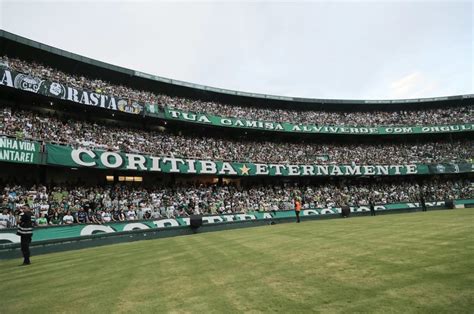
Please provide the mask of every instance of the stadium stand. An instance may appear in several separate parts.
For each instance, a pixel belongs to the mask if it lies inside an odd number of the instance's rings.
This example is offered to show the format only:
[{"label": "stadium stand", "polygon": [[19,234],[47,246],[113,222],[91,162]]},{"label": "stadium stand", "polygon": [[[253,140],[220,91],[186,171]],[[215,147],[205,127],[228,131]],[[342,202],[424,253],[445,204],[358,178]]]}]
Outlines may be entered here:
[{"label": "stadium stand", "polygon": [[[171,156],[217,160],[251,162],[278,163],[288,162],[294,163],[345,164],[363,164],[431,163],[450,162],[465,162],[473,157],[473,143],[471,139],[422,141],[415,143],[395,143],[386,142],[350,143],[302,141],[297,138],[288,140],[280,139],[250,138],[241,136],[237,138],[206,136],[195,134],[174,134],[170,132],[127,128],[122,125],[110,126],[95,122],[94,123],[42,114],[31,111],[13,111],[7,106],[0,111],[0,134],[18,138],[36,140],[80,147],[137,153],[151,154],[157,156]],[[259,149],[254,149],[257,143]]]},{"label": "stadium stand", "polygon": [[[352,109],[336,106],[344,101],[316,100],[307,102],[235,95],[199,90],[190,84],[159,83],[151,79],[137,78],[127,69],[104,68],[98,62],[50,49],[42,50],[33,44],[8,42],[1,52],[0,68],[4,74],[0,88],[0,207],[7,209],[1,227],[13,227],[16,211],[27,203],[31,207],[39,225],[82,223],[105,224],[116,221],[156,220],[202,214],[224,214],[285,211],[292,210],[295,198],[301,199],[304,209],[367,205],[371,201],[377,204],[412,203],[419,201],[421,194],[428,201],[463,200],[473,199],[472,173],[474,108],[471,95],[451,99],[401,102],[389,107],[383,102],[369,102],[362,108],[356,100]],[[462,127],[441,129],[442,133],[366,137],[347,134],[338,135],[302,134],[288,132],[274,133],[238,128],[224,128],[172,121],[163,112],[173,109],[226,117],[300,124],[379,127],[432,126],[440,129],[442,125],[465,125]],[[217,163],[239,163],[240,172],[222,171],[199,172],[188,164],[186,172],[172,166],[163,171],[158,163],[158,157],[201,161],[212,168]],[[115,96],[123,100],[121,111],[90,105],[90,101],[81,99],[74,101],[60,95],[67,88],[90,91],[97,97]],[[137,162],[153,157],[153,168],[158,171],[129,167],[131,159],[120,167],[101,167],[93,160],[96,151],[118,153],[109,157],[129,155]],[[293,174],[294,167],[311,167],[315,165],[358,167],[373,167],[363,174],[353,167],[349,172],[327,171],[319,176]],[[395,172],[375,174],[373,165],[389,165],[396,168]],[[81,163],[71,163],[58,157],[61,147]],[[277,174],[281,166],[290,169],[284,174]],[[263,170],[276,163],[274,173]],[[411,170],[401,174],[397,167],[406,167]],[[106,156],[100,163],[113,164]],[[260,163],[260,174],[253,171]],[[46,85],[48,92],[38,93]]]},{"label": "stadium stand", "polygon": [[155,103],[163,107],[175,108],[187,111],[214,114],[218,116],[234,117],[279,122],[313,123],[329,125],[354,126],[409,125],[438,125],[452,123],[471,123],[474,110],[474,106],[444,108],[440,109],[428,108],[422,110],[376,111],[366,112],[338,112],[306,110],[302,111],[284,109],[229,105],[215,102],[207,102],[179,97],[171,97],[166,95],[137,90],[124,86],[118,86],[96,78],[88,78],[67,73],[40,63],[28,62],[15,58],[3,56],[1,63],[5,66],[22,73],[72,86],[76,88],[95,91],[101,94],[109,94],[146,103]]},{"label": "stadium stand", "polygon": [[[242,187],[231,185],[207,185],[203,184],[183,186],[163,186],[145,187],[120,184],[104,186],[57,185],[48,187],[40,184],[31,186],[19,185],[10,185],[0,186],[0,207],[8,208],[9,212],[14,212],[25,204],[29,204],[37,218],[45,217],[49,225],[67,224],[65,216],[71,214],[74,222],[101,223],[116,221],[183,217],[202,214],[223,214],[244,213],[256,211],[294,210],[294,197],[301,197],[304,209],[333,207],[343,204],[354,206],[367,205],[371,199],[378,204],[385,204],[407,202],[417,202],[421,191],[430,196],[428,200],[465,199],[472,197],[473,189],[469,181],[460,179],[442,180],[437,179],[419,182],[356,182],[322,183],[318,185],[306,185],[290,184],[274,185],[270,184]],[[83,213],[87,212],[87,219]]]}]

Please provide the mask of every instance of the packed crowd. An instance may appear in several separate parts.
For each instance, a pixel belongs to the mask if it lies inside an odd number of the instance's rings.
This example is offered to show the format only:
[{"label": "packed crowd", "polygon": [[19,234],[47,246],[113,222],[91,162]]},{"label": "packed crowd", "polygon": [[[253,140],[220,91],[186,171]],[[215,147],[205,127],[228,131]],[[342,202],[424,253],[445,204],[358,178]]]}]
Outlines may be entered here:
[{"label": "packed crowd", "polygon": [[239,106],[222,104],[214,102],[209,102],[185,100],[175,103],[167,101],[164,105],[169,107],[186,111],[205,113],[218,116],[235,117],[251,120],[256,120],[276,122],[288,122],[298,124],[333,125],[342,126],[371,126],[376,127],[380,126],[411,125],[436,125],[456,123],[471,123],[474,112],[474,106],[437,109],[413,110],[356,112],[340,111],[326,111],[294,110],[275,108],[270,109],[266,108],[245,106]]},{"label": "packed crowd", "polygon": [[474,155],[472,140],[442,141],[423,142],[419,144],[382,142],[372,143],[319,143],[296,140],[292,142],[284,142],[273,139],[223,138],[204,136],[179,135],[168,132],[139,130],[130,128],[112,126],[69,119],[64,121],[58,118],[27,111],[13,111],[9,108],[0,108],[0,134],[27,139],[31,139],[106,150],[148,154],[156,156],[168,156],[201,159],[252,162],[273,163],[364,164],[436,163],[441,162],[458,162],[471,159]]},{"label": "packed crowd", "polygon": [[[0,188],[0,205],[5,216],[13,217],[23,206],[28,205],[32,210],[39,226],[78,223],[105,223],[109,222],[182,217],[194,214],[212,214],[243,213],[259,211],[292,210],[295,198],[302,199],[303,209],[335,207],[346,205],[367,205],[371,199],[376,204],[404,202],[418,202],[422,193],[427,201],[472,198],[474,193],[472,183],[468,180],[444,181],[434,179],[420,183],[406,181],[394,182],[374,181],[370,183],[355,182],[323,183],[319,185],[301,185],[291,184],[239,187],[232,185],[195,185],[147,188],[127,185],[117,185],[89,187],[81,186],[59,186],[47,187],[43,185],[24,186],[20,185],[6,185]],[[3,219],[0,223],[0,227],[14,227],[14,220]]]},{"label": "packed crowd", "polygon": [[196,100],[179,97],[172,97],[162,94],[155,94],[149,91],[137,90],[121,85],[115,85],[97,78],[91,78],[65,73],[57,69],[37,63],[4,56],[0,59],[0,63],[14,70],[34,76],[69,85],[79,89],[94,91],[100,93],[118,96],[143,102],[158,104],[161,108],[166,107],[221,116],[242,118],[247,119],[280,122],[290,122],[298,124],[369,126],[394,125],[435,125],[455,123],[473,123],[474,106],[435,109],[400,111],[341,112],[333,111],[295,110],[276,108],[268,108],[243,105],[239,106],[207,101]]}]

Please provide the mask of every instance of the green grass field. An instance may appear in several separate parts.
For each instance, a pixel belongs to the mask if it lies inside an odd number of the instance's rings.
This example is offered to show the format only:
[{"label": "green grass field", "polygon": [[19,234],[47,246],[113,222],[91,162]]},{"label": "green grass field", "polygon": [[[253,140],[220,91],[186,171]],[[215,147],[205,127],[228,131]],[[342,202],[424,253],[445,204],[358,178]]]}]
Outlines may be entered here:
[{"label": "green grass field", "polygon": [[461,209],[452,211],[438,211],[332,220],[285,224],[129,243],[32,257],[32,266],[19,267],[20,259],[0,262],[1,302],[0,313],[40,313],[63,312],[88,313],[127,312],[191,312],[195,313],[268,312],[337,312],[458,313],[474,313],[474,209]]}]

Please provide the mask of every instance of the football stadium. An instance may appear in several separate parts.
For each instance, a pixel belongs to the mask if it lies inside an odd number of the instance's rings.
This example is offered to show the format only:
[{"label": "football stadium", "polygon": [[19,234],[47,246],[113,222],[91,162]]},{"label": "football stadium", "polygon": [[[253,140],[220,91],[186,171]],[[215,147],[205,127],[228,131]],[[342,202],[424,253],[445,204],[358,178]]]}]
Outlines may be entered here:
[{"label": "football stadium", "polygon": [[32,313],[186,312],[194,313],[249,312],[472,313],[474,306],[474,137],[474,94],[441,97],[386,100],[323,99],[269,95],[218,88],[170,79],[107,63],[0,30],[0,249],[1,313]]}]

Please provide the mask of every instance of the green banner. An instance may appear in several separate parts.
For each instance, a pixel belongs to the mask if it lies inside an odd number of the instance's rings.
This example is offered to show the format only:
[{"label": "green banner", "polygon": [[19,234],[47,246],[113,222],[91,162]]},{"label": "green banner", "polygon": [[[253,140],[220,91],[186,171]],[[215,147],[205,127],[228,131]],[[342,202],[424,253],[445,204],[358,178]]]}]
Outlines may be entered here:
[{"label": "green banner", "polygon": [[[110,233],[135,230],[160,229],[179,226],[190,226],[190,221],[189,217],[180,217],[176,218],[141,221],[131,221],[98,225],[90,224],[78,224],[61,226],[43,227],[36,227],[33,234],[33,242],[48,240],[73,238],[83,236],[88,236],[99,233]],[[209,224],[244,221],[247,220],[268,220],[282,218],[295,218],[295,211],[275,211],[273,212],[251,212],[244,214],[211,215],[203,216],[203,224]],[[301,211],[301,216],[327,215],[337,215],[341,213],[341,208],[335,207],[333,208],[322,208],[306,209]],[[375,210],[380,212],[385,211],[398,210],[408,208],[416,208],[421,206],[417,203],[397,203],[393,204],[376,205]],[[0,230],[0,243],[19,243],[20,237],[16,235],[16,230],[10,229]],[[354,206],[350,207],[351,213],[366,212],[370,212],[369,206]],[[441,206],[445,205],[445,201],[437,201],[433,202],[426,202],[427,207]],[[456,205],[474,204],[474,200],[470,199],[466,200],[455,200]]]},{"label": "green banner", "polygon": [[[50,144],[46,144],[47,158],[47,164],[74,167],[84,167],[102,169],[133,170],[169,173],[238,176],[358,176],[405,175],[439,173],[449,173],[452,169],[457,170],[452,173],[467,172],[474,172],[473,164],[442,164],[431,166],[423,164],[387,165],[329,165],[309,164],[305,165],[297,164],[274,164],[248,163],[187,159],[171,157],[157,157],[132,153],[112,152],[79,148]],[[443,171],[439,171],[443,165]]]},{"label": "green banner", "polygon": [[428,164],[429,172],[434,174],[453,173],[459,173],[474,172],[474,163],[441,163],[437,164],[433,164],[429,165]]},{"label": "green banner", "polygon": [[360,126],[356,127],[348,126],[334,126],[310,124],[295,124],[284,122],[274,122],[242,119],[231,117],[223,117],[200,113],[187,112],[175,109],[165,108],[163,116],[167,119],[223,127],[239,128],[261,130],[283,132],[326,134],[340,134],[363,135],[380,135],[403,134],[423,134],[446,133],[471,132],[474,130],[474,124],[459,124],[443,125],[421,126],[390,126],[378,127]]},{"label": "green banner", "polygon": [[0,161],[9,162],[21,163],[36,164],[40,163],[41,159],[40,148],[40,143],[36,142],[22,140],[13,138],[5,137],[0,137]]},{"label": "green banner", "polygon": [[36,77],[17,72],[13,70],[4,68],[0,68],[0,85],[2,85],[51,97],[66,100],[85,105],[90,106],[134,114],[139,114],[143,112],[144,104],[129,99],[103,94],[102,90],[98,89],[91,91],[82,90],[55,82],[53,82]]}]

